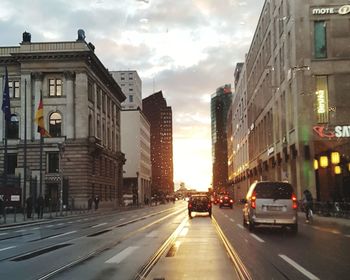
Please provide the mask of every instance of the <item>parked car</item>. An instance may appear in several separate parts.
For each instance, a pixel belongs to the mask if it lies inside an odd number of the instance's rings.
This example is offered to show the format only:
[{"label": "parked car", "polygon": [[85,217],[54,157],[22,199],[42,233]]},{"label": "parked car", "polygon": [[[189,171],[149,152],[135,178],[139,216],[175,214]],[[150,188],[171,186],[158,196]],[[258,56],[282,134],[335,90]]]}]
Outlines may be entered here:
[{"label": "parked car", "polygon": [[219,206],[220,208],[225,207],[230,207],[232,210],[233,206],[233,201],[234,203],[233,199],[226,195],[224,196],[222,196],[219,201]]},{"label": "parked car", "polygon": [[297,209],[298,208],[296,195],[294,194],[292,185],[286,182],[255,181],[250,187],[246,196],[245,203],[243,210],[243,224],[248,226],[249,230],[253,231],[257,225],[277,225],[290,228],[296,234],[298,230]]},{"label": "parked car", "polygon": [[209,197],[205,195],[192,195],[188,202],[188,214],[191,219],[192,217],[192,212],[207,212],[209,213],[209,217],[211,217],[212,211],[212,206],[211,201]]}]

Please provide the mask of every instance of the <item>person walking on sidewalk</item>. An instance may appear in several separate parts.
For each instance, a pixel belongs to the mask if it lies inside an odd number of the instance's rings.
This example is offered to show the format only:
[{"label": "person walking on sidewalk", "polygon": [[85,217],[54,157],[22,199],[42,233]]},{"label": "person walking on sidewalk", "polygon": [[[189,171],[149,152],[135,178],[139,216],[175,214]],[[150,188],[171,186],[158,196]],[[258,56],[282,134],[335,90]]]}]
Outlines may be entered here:
[{"label": "person walking on sidewalk", "polygon": [[27,218],[31,218],[33,209],[33,205],[32,198],[30,195],[26,200],[27,216]]},{"label": "person walking on sidewalk", "polygon": [[305,213],[306,213],[306,222],[308,223],[310,220],[310,215],[312,215],[313,202],[313,198],[311,192],[307,189],[305,189],[303,193],[303,199],[302,201]]},{"label": "person walking on sidewalk", "polygon": [[37,200],[37,205],[38,219],[42,219],[43,217],[44,203],[44,199],[42,195],[40,194]]}]

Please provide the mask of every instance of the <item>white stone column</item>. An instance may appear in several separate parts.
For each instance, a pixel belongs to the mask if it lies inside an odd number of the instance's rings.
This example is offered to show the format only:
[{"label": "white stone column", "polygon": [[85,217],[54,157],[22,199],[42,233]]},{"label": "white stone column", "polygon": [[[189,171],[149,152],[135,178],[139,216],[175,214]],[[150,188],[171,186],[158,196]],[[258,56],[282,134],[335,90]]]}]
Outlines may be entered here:
[{"label": "white stone column", "polygon": [[82,72],[83,73],[76,73],[76,80],[75,78],[76,86],[75,94],[76,94],[75,101],[76,99],[75,106],[75,126],[77,127],[75,135],[76,138],[88,138],[88,97],[87,98],[88,92],[88,81],[87,74]]},{"label": "white stone column", "polygon": [[[38,108],[40,98],[41,90],[42,92],[42,87],[43,73],[39,72],[36,72],[32,74],[32,75],[34,82],[34,94],[35,98],[34,99],[34,104],[32,105],[34,108],[33,112],[34,112],[33,116],[32,127],[31,131],[32,131],[34,137],[33,138],[37,140],[40,140],[40,135],[37,131],[37,125],[35,122],[35,115]],[[45,125],[47,126],[48,125],[45,121]],[[44,117],[46,121],[45,115],[44,113]]]},{"label": "white stone column", "polygon": [[64,72],[64,74],[66,81],[66,114],[67,115],[63,116],[65,129],[67,138],[71,139],[75,138],[75,128],[74,123],[75,125],[74,114],[74,105],[75,101],[74,96],[74,80],[75,76],[74,72],[70,72],[66,71],[68,72]]}]

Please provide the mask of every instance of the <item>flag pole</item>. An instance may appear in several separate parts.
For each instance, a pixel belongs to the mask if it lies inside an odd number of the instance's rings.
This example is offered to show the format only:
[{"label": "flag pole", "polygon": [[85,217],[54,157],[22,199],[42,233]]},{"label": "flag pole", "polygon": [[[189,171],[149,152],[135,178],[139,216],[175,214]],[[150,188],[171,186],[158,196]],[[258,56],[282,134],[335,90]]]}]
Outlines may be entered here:
[{"label": "flag pole", "polygon": [[27,91],[27,80],[25,79],[24,99],[24,180],[23,199],[23,207],[25,207],[26,196],[27,182]]},{"label": "flag pole", "polygon": [[43,178],[42,173],[42,162],[43,146],[43,137],[40,133],[40,168],[39,185],[39,189],[40,187],[39,191],[41,191],[38,193],[42,194],[42,176]]},{"label": "flag pole", "polygon": [[5,119],[5,132],[4,136],[5,134],[4,145],[4,185],[7,186],[7,149],[8,151],[7,138],[8,123]]}]

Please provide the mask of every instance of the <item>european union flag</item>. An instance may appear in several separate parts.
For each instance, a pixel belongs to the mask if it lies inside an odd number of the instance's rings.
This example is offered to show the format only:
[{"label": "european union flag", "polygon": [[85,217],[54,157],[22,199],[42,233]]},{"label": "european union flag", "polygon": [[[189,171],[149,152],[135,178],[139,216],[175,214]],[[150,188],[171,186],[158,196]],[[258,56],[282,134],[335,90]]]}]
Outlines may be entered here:
[{"label": "european union flag", "polygon": [[9,91],[9,86],[8,75],[7,66],[5,66],[5,82],[3,94],[2,111],[3,111],[5,115],[5,119],[6,123],[9,123],[11,120],[10,100]]}]

